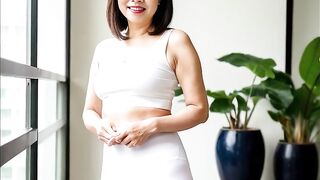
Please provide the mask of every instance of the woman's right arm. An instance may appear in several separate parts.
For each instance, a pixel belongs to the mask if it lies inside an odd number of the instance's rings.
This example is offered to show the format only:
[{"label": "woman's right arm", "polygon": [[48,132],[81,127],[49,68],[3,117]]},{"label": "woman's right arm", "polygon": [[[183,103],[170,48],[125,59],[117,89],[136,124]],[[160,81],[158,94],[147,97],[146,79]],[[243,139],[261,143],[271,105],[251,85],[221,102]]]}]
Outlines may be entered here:
[{"label": "woman's right arm", "polygon": [[101,116],[101,110],[102,104],[101,100],[97,97],[93,89],[93,85],[92,80],[93,78],[91,74],[89,77],[89,82],[88,84],[86,96],[84,108],[82,116],[84,123],[85,126],[91,133],[96,134],[97,134],[97,130],[100,123],[102,121]]},{"label": "woman's right arm", "polygon": [[89,78],[86,95],[85,103],[82,115],[85,127],[92,133],[98,136],[98,138],[106,143],[109,143],[109,140],[113,137],[117,135],[117,134],[114,129],[114,125],[110,123],[111,122],[106,119],[102,119],[102,114],[101,116],[102,108],[102,103],[101,99],[97,96],[94,90],[93,85],[95,81],[96,74],[98,70],[97,58],[97,48],[91,65]]}]

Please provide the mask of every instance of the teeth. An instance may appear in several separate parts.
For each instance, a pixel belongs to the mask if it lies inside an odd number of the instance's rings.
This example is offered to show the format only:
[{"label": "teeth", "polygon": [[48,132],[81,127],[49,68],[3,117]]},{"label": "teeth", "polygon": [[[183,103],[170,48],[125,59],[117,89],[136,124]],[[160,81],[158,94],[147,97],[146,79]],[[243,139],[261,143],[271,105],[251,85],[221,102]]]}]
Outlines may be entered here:
[{"label": "teeth", "polygon": [[140,11],[144,9],[140,7],[139,7],[131,7],[129,8],[135,11]]}]

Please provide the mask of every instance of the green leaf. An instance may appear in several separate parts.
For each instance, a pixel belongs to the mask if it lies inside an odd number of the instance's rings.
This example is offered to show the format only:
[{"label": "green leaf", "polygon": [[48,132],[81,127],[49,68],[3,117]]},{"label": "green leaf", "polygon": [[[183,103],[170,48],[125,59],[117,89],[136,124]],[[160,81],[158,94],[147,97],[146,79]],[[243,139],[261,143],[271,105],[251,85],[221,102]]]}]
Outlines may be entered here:
[{"label": "green leaf", "polygon": [[175,89],[175,96],[179,96],[183,94],[183,91],[181,87],[177,87],[179,88]]},{"label": "green leaf", "polygon": [[264,85],[268,92],[268,97],[271,104],[274,108],[279,109],[286,109],[292,102],[294,98],[292,92],[293,91],[292,86],[291,86],[287,84],[282,81],[279,81],[275,79],[268,79],[260,83],[263,87]]},{"label": "green leaf", "polygon": [[294,88],[295,87],[290,75],[284,72],[280,71],[274,70],[275,76],[276,77],[272,79],[285,83],[283,84],[286,84],[292,88]]},{"label": "green leaf", "polygon": [[258,97],[265,98],[267,93],[267,91],[266,87],[262,84],[257,84],[259,85],[254,85],[251,87],[252,86],[245,87],[242,89],[240,91],[247,96],[249,96],[251,88],[252,88],[251,95],[251,97]]},{"label": "green leaf", "polygon": [[301,87],[293,92],[293,96],[294,98],[292,102],[289,106],[286,111],[286,114],[291,116],[292,119],[299,119],[298,116],[301,115],[302,115],[304,119],[309,113],[309,110],[307,109],[308,99],[309,98],[307,98],[310,92],[310,90],[304,83]]},{"label": "green leaf", "polygon": [[282,117],[281,113],[278,112],[268,111],[269,116],[275,121],[278,122],[280,122],[281,117]]},{"label": "green leaf", "polygon": [[[320,82],[319,78],[320,72],[320,37],[317,37],[311,41],[306,47],[301,58],[300,64],[299,67],[300,75],[310,89],[314,84],[316,87],[320,87]],[[318,76],[318,81],[317,79]]]},{"label": "green leaf", "polygon": [[225,98],[216,98],[218,99],[213,99],[215,100],[211,103],[210,107],[210,111],[212,112],[223,113],[227,113],[231,112],[232,108],[233,110],[233,105],[231,101],[229,99]]},{"label": "green leaf", "polygon": [[226,91],[213,91],[207,90],[207,94],[209,97],[216,98],[228,98],[228,97],[225,92]]},{"label": "green leaf", "polygon": [[319,108],[315,110],[311,113],[311,115],[309,121],[309,132],[312,132],[313,128],[319,123],[320,119],[320,108]]},{"label": "green leaf", "polygon": [[258,96],[253,96],[252,99],[254,105],[256,105],[262,98]]},{"label": "green leaf", "polygon": [[237,94],[236,98],[238,105],[238,111],[246,111],[250,109],[248,108],[245,100],[242,96],[238,95]]},{"label": "green leaf", "polygon": [[277,65],[273,59],[265,59],[253,56],[248,54],[236,53],[232,53],[230,54],[222,57],[218,59],[219,61],[226,62],[238,67],[245,67],[249,69],[252,72],[261,78],[267,77],[271,78],[275,77],[274,76],[273,68]]}]

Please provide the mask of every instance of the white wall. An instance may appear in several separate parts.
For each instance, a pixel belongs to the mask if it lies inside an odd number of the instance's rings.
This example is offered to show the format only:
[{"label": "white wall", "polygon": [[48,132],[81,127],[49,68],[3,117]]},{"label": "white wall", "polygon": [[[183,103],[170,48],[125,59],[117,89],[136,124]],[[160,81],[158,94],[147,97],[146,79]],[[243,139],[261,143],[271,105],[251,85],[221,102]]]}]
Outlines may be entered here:
[{"label": "white wall", "polygon": [[70,81],[71,79],[70,98],[71,103],[70,106],[70,180],[98,180],[100,175],[101,153],[101,143],[98,142],[96,137],[95,137],[85,130],[81,116],[84,102],[89,70],[90,65],[93,52],[96,44],[107,36],[108,33],[105,20],[105,11],[104,13],[105,3],[103,0],[98,1],[78,0],[71,0],[71,73]]},{"label": "white wall", "polygon": [[[187,1],[174,0],[175,9],[172,27],[185,30],[190,36],[201,58],[205,83],[207,88],[213,90],[218,90],[222,89],[231,90],[248,85],[253,77],[247,70],[233,67],[227,64],[219,63],[215,59],[227,53],[236,51],[253,54],[257,56],[274,58],[278,64],[278,69],[284,70],[285,54],[285,24],[286,8],[285,1],[271,0],[260,1],[252,0],[233,1],[229,0],[220,1],[216,0]],[[101,164],[101,145],[94,136],[88,133],[84,128],[81,117],[88,77],[88,71],[94,48],[99,41],[110,36],[109,29],[107,31],[104,12],[105,1],[72,0],[71,5],[71,102],[70,108],[71,118],[70,140],[71,144],[70,153],[70,180],[98,180]],[[216,114],[210,114],[210,118],[207,122],[192,129],[180,133],[187,152],[195,180],[219,179],[214,155],[215,143],[219,128],[227,124],[224,117]],[[267,107],[267,102],[262,102],[254,115],[251,126],[261,128],[265,138],[266,150],[266,161],[262,180],[272,180],[272,162],[273,154],[276,143],[281,136],[280,126],[271,120],[263,109]],[[175,101],[173,112],[179,111],[182,104]]]}]

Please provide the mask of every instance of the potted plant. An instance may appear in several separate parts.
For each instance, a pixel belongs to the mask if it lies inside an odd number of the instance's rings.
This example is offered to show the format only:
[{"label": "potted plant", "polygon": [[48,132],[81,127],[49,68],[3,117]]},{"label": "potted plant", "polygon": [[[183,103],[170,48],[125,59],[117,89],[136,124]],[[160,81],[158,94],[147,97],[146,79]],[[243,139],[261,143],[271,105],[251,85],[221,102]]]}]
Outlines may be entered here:
[{"label": "potted plant", "polygon": [[[256,87],[265,89],[267,91],[266,96],[270,103],[274,109],[269,111],[268,112],[271,118],[281,124],[284,135],[284,139],[279,141],[274,156],[274,172],[276,180],[316,180],[318,171],[318,155],[315,142],[320,139],[320,131],[319,127],[320,117],[320,37],[315,37],[306,47],[300,60],[299,69],[300,75],[303,80],[302,85],[298,88],[295,87],[290,76],[282,72],[276,72],[275,78],[263,81]],[[290,91],[285,91],[279,92],[278,89],[290,89]],[[288,101],[283,101],[284,98]]]},{"label": "potted plant", "polygon": [[253,79],[251,84],[247,87],[227,93],[224,90],[220,91],[214,91],[207,90],[207,95],[214,99],[210,105],[210,111],[216,113],[224,113],[230,127],[225,127],[220,130],[216,146],[216,157],[220,178],[223,180],[260,180],[262,174],[264,162],[265,152],[264,141],[260,129],[250,127],[249,123],[253,113],[260,99],[265,98],[266,94],[266,90],[256,88],[256,81],[258,77],[262,80],[275,77],[274,70],[276,63],[271,59],[265,59],[246,54],[236,53],[232,53],[218,59],[219,61],[229,63],[237,67],[247,67],[253,74]]}]

